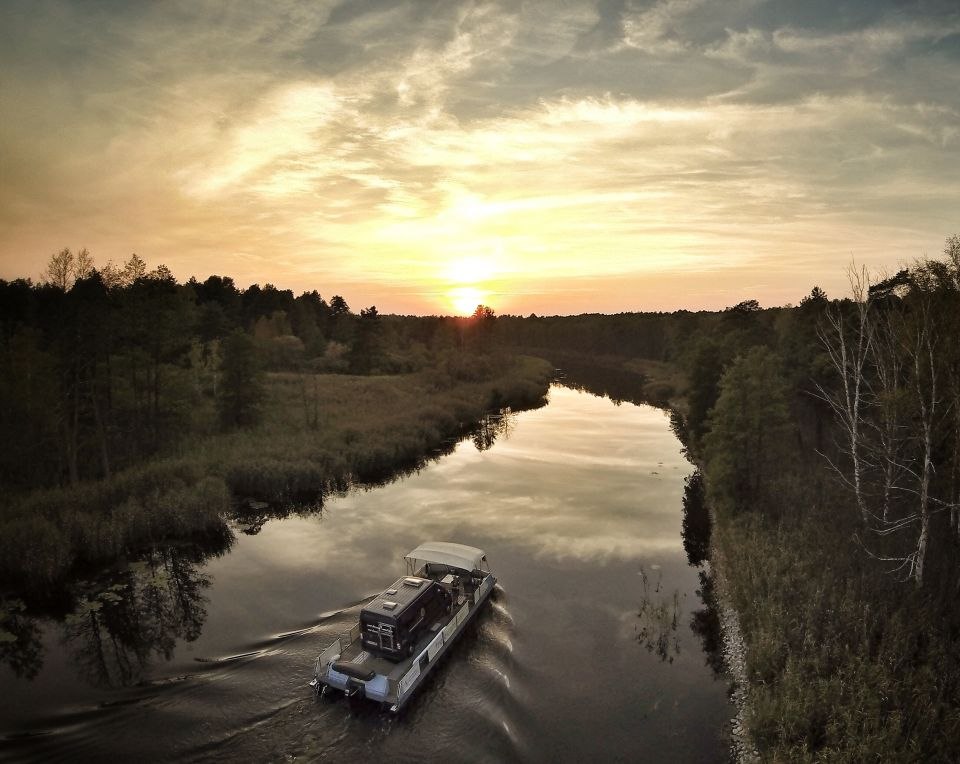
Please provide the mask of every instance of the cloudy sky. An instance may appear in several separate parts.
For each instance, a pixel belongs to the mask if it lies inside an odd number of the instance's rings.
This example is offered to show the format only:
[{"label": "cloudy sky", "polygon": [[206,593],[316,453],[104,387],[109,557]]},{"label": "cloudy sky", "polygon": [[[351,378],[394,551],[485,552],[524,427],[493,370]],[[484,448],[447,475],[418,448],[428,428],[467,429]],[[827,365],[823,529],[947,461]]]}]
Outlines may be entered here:
[{"label": "cloudy sky", "polygon": [[242,287],[254,282],[344,296],[355,309],[371,303],[388,312],[447,313],[485,301],[502,313],[553,313],[723,307],[751,297],[768,306],[798,301],[816,283],[839,296],[851,257],[881,272],[918,257],[940,255],[945,237],[960,230],[960,11],[958,2],[695,0],[567,2],[397,2],[375,1],[238,3],[3,1],[0,14],[0,277],[38,276],[47,257],[60,247],[88,247],[98,263],[123,261],[136,251],[152,266],[165,262],[179,279],[231,274]]}]

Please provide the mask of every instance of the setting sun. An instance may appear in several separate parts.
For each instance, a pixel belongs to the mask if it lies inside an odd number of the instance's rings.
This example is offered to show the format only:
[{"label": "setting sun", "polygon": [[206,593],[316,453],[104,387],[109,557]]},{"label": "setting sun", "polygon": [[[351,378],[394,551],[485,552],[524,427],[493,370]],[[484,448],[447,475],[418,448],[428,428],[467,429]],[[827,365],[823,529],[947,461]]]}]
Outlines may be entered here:
[{"label": "setting sun", "polygon": [[471,315],[478,305],[488,301],[490,293],[490,279],[494,276],[496,269],[493,260],[489,257],[467,256],[454,258],[444,267],[443,276],[447,288],[446,293],[447,301],[457,315]]},{"label": "setting sun", "polygon": [[472,286],[458,287],[449,290],[448,295],[449,301],[457,314],[462,315],[469,315],[473,313],[477,306],[485,301],[487,295],[484,291]]},{"label": "setting sun", "polygon": [[493,273],[493,268],[491,263],[483,259],[475,257],[464,257],[456,260],[449,264],[446,271],[447,280],[459,284],[473,284],[490,278]]}]

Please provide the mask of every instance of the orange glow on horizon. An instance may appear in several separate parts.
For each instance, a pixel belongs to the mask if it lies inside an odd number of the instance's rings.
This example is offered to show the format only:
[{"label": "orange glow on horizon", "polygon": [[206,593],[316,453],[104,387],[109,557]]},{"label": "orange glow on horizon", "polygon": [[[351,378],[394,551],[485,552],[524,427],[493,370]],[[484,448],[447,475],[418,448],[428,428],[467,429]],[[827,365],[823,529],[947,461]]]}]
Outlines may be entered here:
[{"label": "orange glow on horizon", "polygon": [[442,270],[443,274],[442,279],[446,301],[453,309],[456,315],[468,316],[472,314],[480,304],[488,304],[491,293],[490,281],[496,270],[493,258],[481,256],[468,255],[458,257],[448,262]]},{"label": "orange glow on horizon", "polygon": [[464,286],[450,289],[447,294],[450,304],[455,309],[456,314],[466,316],[473,314],[479,304],[484,304],[487,296],[486,292],[474,286]]}]

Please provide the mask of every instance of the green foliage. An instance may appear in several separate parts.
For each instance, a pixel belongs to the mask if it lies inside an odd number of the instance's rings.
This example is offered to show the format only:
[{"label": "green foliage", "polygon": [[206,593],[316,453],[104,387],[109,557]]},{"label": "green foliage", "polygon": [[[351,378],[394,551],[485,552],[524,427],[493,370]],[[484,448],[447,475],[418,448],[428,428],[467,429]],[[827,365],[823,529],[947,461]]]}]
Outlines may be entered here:
[{"label": "green foliage", "polygon": [[361,311],[349,360],[349,367],[352,373],[362,374],[380,371],[383,351],[382,342],[383,328],[379,313],[374,305]]},{"label": "green foliage", "polygon": [[912,596],[911,586],[877,576],[870,563],[849,553],[849,532],[837,527],[837,516],[818,513],[812,517],[792,517],[777,522],[756,513],[726,519],[720,525],[719,546],[747,647],[747,666],[750,683],[748,728],[765,761],[955,761],[960,754],[960,657],[955,648],[956,605],[952,602],[945,612],[926,599]]},{"label": "green foliage", "polygon": [[[121,269],[109,264],[96,272],[89,254],[63,251],[51,260],[56,283],[36,287],[27,280],[0,283],[0,481],[9,493],[0,512],[0,578],[41,589],[51,587],[76,563],[104,562],[161,539],[189,536],[221,527],[231,492],[275,502],[292,500],[410,466],[476,421],[490,405],[532,406],[543,399],[550,371],[546,362],[465,351],[461,321],[453,318],[381,316],[373,306],[354,315],[343,298],[335,295],[328,305],[316,291],[302,294],[256,284],[241,292],[229,277],[217,276],[180,285],[163,265],[151,271],[136,255]],[[352,370],[360,374],[406,373],[405,377],[352,377],[317,374]]]},{"label": "green foliage", "polygon": [[[709,496],[718,512],[715,565],[724,571],[747,648],[749,734],[765,761],[960,761],[960,606],[957,601],[960,516],[960,344],[945,340],[960,331],[960,268],[949,240],[946,261],[919,262],[870,288],[871,362],[863,369],[866,410],[862,418],[862,492],[871,513],[867,522],[814,449],[825,452],[842,472],[850,455],[835,446],[837,428],[823,402],[808,393],[841,384],[816,334],[827,309],[842,320],[861,307],[851,301],[831,302],[816,287],[797,309],[780,311],[773,324],[778,354],[755,350],[744,354],[724,374],[703,453]],[[891,571],[905,554],[917,549],[917,533],[904,534],[918,516],[919,466],[929,457],[929,491],[938,510],[929,512],[929,543],[922,589]],[[764,447],[751,446],[750,433],[763,433]],[[758,469],[766,486],[757,491],[753,482]],[[766,407],[766,423],[751,416]],[[892,498],[883,488],[893,475]],[[935,447],[923,452],[923,437]]]},{"label": "green foliage", "polygon": [[[182,458],[157,459],[119,473],[110,479],[24,495],[6,506],[0,519],[0,579],[39,591],[53,586],[74,564],[107,561],[163,539],[185,538],[221,529],[232,496],[258,498],[272,503],[305,500],[360,479],[377,479],[415,464],[477,421],[491,404],[521,408],[542,403],[552,369],[547,362],[534,358],[488,359],[489,371],[484,378],[454,382],[438,393],[433,386],[435,370],[396,377],[382,377],[280,373],[265,376],[260,421],[252,430],[217,432],[185,441]],[[303,395],[305,378],[314,391],[317,427],[304,418]]]},{"label": "green foliage", "polygon": [[687,426],[691,436],[696,443],[702,438],[708,427],[708,416],[716,401],[719,394],[721,376],[727,360],[726,355],[718,343],[707,336],[694,345],[689,364],[689,386],[687,396],[688,407]]},{"label": "green foliage", "polygon": [[205,473],[205,469],[195,460],[161,460],[128,470],[110,480],[33,493],[8,504],[0,521],[0,580],[20,582],[35,590],[42,590],[55,584],[74,564],[109,560],[153,542],[169,538],[181,538],[223,527],[222,515],[229,506],[229,495],[222,479]]},{"label": "green foliage", "polygon": [[779,360],[773,352],[763,347],[756,347],[736,359],[724,373],[720,381],[718,398],[709,418],[710,429],[705,439],[706,479],[710,501],[718,511],[729,512],[746,508],[771,510],[776,506],[774,494],[791,430],[786,402],[786,387],[779,370]]},{"label": "green foliage", "polygon": [[237,331],[224,342],[223,351],[221,387],[218,407],[221,423],[225,428],[250,427],[259,420],[264,394],[261,368],[254,340],[244,332]]},{"label": "green foliage", "polygon": [[50,445],[57,442],[58,424],[54,402],[57,397],[56,372],[56,360],[53,354],[42,350],[37,329],[19,326],[3,347],[3,372],[0,376],[0,431],[4,439],[4,446],[0,451],[0,476],[4,485],[9,487],[35,484],[49,467]]}]

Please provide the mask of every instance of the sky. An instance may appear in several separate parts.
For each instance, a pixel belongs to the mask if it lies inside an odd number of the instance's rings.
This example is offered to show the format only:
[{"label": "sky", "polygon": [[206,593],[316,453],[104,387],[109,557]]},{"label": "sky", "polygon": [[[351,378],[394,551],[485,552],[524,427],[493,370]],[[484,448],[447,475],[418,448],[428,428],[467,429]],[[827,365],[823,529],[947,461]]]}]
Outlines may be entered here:
[{"label": "sky", "polygon": [[152,267],[165,263],[179,280],[228,274],[242,287],[256,283],[344,296],[353,309],[375,304],[381,312],[425,314],[468,312],[480,301],[501,313],[540,314],[722,308],[753,297],[766,307],[798,302],[817,283],[832,297],[846,293],[844,269],[854,260],[881,274],[921,257],[939,257],[946,237],[960,231],[960,2],[696,0],[496,2],[346,0],[342,2],[61,2],[6,0],[0,6],[0,278],[39,277],[51,252],[88,247],[97,264],[122,263],[135,251]]}]

